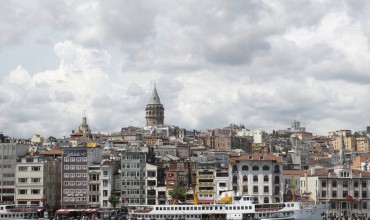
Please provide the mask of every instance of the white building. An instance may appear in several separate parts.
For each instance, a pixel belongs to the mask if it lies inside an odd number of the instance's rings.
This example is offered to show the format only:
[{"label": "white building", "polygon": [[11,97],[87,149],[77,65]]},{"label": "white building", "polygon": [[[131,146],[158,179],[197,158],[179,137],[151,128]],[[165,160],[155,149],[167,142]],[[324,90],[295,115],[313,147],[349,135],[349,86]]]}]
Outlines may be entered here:
[{"label": "white building", "polygon": [[234,155],[230,154],[229,174],[232,187],[236,194],[253,196],[255,201],[259,203],[266,203],[279,202],[283,200],[283,192],[284,182],[282,170],[282,158],[278,156],[257,154],[238,154]]},{"label": "white building", "polygon": [[44,181],[46,177],[44,166],[44,161],[42,157],[36,156],[27,156],[19,158],[21,159],[17,163],[16,168],[15,199],[16,205],[21,206],[44,207],[43,200],[45,192],[44,191]]}]

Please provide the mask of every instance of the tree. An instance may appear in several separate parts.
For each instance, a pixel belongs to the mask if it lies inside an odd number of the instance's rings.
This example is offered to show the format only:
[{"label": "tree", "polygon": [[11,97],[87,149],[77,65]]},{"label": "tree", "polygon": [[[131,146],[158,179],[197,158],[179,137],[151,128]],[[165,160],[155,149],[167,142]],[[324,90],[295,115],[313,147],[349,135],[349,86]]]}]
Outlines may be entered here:
[{"label": "tree", "polygon": [[172,192],[171,195],[173,199],[176,199],[182,201],[180,200],[185,200],[186,196],[186,192],[187,192],[186,188],[177,184],[175,184]]},{"label": "tree", "polygon": [[120,201],[120,197],[113,195],[111,195],[108,199],[108,203],[109,201],[112,205],[114,209],[115,209],[117,205]]},{"label": "tree", "polygon": [[54,136],[49,136],[47,140],[51,142],[57,143],[55,142],[57,142],[57,138],[53,137]]}]

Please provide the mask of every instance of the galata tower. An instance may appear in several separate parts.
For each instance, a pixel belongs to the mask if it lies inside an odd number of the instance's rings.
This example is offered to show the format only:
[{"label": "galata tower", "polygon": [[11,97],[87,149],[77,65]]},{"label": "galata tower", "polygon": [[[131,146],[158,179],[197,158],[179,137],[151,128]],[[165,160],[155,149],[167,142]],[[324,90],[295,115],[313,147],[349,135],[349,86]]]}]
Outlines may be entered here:
[{"label": "galata tower", "polygon": [[145,109],[146,113],[146,124],[147,126],[154,125],[164,125],[164,108],[160,101],[156,88],[156,85],[154,85],[154,89],[152,93],[151,97],[148,104],[147,104]]}]

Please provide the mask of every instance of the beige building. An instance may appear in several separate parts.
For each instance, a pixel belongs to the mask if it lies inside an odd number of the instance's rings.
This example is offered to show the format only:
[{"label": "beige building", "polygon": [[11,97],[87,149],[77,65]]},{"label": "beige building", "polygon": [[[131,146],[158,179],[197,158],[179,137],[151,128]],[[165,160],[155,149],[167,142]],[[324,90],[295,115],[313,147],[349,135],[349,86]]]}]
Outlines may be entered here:
[{"label": "beige building", "polygon": [[153,165],[147,163],[146,166],[145,173],[146,171],[146,199],[145,204],[152,205],[156,205],[157,203],[158,192],[157,185],[157,166]]},{"label": "beige building", "polygon": [[15,186],[16,190],[15,195],[15,199],[16,205],[21,206],[28,206],[39,207],[43,208],[45,204],[44,205],[45,195],[44,184],[46,177],[46,162],[43,157],[37,156],[25,156],[21,157],[16,166],[16,179]]},{"label": "beige building", "polygon": [[[343,137],[344,145],[346,151],[355,151],[356,149],[356,141],[355,137],[351,136],[347,137],[343,136]],[[342,136],[338,136],[333,140],[331,141],[332,147],[333,145],[334,150],[339,151],[341,147],[342,138],[341,140],[341,138]]]},{"label": "beige building", "polygon": [[369,152],[370,150],[370,144],[369,137],[365,136],[363,137],[356,137],[355,139],[356,147],[356,151],[365,152]]}]

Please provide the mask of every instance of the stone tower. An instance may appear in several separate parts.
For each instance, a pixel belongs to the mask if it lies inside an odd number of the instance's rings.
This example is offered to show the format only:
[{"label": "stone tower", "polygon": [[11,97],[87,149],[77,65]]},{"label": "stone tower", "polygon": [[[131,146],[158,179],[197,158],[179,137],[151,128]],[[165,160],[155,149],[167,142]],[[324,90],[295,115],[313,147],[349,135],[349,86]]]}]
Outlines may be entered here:
[{"label": "stone tower", "polygon": [[146,106],[146,110],[145,108],[146,114],[146,124],[147,126],[154,125],[163,125],[164,123],[164,108],[162,104],[160,103],[160,99],[157,92],[156,87],[156,85],[154,85],[154,89],[152,93],[151,97],[148,104]]}]

